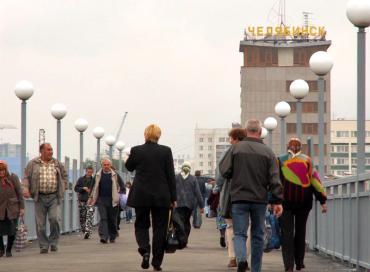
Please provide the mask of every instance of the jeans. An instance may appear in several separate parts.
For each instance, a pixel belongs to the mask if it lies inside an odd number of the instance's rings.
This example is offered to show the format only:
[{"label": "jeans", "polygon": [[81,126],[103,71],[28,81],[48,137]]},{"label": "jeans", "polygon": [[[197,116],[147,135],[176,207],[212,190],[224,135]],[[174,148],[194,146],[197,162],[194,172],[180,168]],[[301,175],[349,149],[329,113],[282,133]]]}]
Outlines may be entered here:
[{"label": "jeans", "polygon": [[128,222],[132,220],[132,208],[128,207],[126,207],[126,222]]},{"label": "jeans", "polygon": [[262,265],[262,259],[264,243],[264,232],[265,222],[266,204],[255,203],[249,202],[251,203],[232,203],[232,216],[234,235],[234,246],[236,258],[238,263],[246,261],[247,255],[246,250],[247,230],[249,226],[249,218],[251,221],[251,237],[252,235],[251,243],[252,247],[251,252],[251,272],[260,272]]},{"label": "jeans", "polygon": [[98,202],[97,205],[100,217],[99,225],[98,230],[100,238],[106,241],[110,240],[113,241],[116,239],[118,233],[117,229],[118,207],[118,206],[113,207],[112,204],[107,205],[107,203],[104,203]]}]

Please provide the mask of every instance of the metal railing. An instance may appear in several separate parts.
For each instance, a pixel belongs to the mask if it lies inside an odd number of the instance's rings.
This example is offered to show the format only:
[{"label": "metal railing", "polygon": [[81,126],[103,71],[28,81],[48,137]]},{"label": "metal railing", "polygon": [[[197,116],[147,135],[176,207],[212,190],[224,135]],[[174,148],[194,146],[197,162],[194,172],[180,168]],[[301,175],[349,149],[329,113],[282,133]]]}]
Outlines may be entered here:
[{"label": "metal railing", "polygon": [[356,271],[370,271],[370,173],[367,173],[323,182],[328,198],[327,202],[328,210],[327,214],[322,214],[320,206],[316,203],[310,215],[307,227],[307,241],[311,249],[317,250],[334,258],[342,261],[350,266],[356,266]]}]

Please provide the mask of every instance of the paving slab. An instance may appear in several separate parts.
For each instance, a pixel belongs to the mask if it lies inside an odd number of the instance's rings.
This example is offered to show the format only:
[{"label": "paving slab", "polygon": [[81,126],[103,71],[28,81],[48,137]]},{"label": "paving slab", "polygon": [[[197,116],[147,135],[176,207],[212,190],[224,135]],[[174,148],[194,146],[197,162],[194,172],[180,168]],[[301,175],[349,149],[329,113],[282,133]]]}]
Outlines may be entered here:
[{"label": "paving slab", "polygon": [[[84,240],[79,233],[75,233],[62,236],[60,243],[58,253],[39,254],[39,250],[36,240],[23,251],[19,253],[15,252],[12,258],[0,257],[0,272],[120,272],[143,271],[140,266],[141,258],[138,254],[134,233],[134,228],[133,224],[125,224],[122,221],[121,225],[120,236],[114,244],[100,244],[96,231],[90,239]],[[162,267],[164,271],[172,272],[223,271],[236,271],[236,269],[228,269],[226,266],[228,262],[227,250],[219,246],[219,233],[216,229],[215,220],[206,218],[202,228],[198,229],[192,229],[190,240],[189,247],[174,254],[166,254]],[[306,256],[306,272],[320,272],[351,271],[346,267],[337,262],[333,262],[330,258],[326,258],[317,255],[309,251]],[[281,251],[274,251],[263,255],[263,272],[279,272],[284,271],[282,262]]]}]

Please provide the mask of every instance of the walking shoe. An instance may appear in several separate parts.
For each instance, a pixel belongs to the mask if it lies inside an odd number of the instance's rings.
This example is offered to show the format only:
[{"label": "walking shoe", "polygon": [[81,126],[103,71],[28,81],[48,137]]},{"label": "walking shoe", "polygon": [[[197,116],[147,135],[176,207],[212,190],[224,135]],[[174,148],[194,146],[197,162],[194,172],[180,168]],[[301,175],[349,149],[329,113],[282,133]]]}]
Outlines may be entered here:
[{"label": "walking shoe", "polygon": [[107,240],[104,239],[100,239],[100,243],[105,244],[107,244]]},{"label": "walking shoe", "polygon": [[243,262],[239,262],[237,266],[237,272],[243,272],[247,271],[248,265],[249,264],[245,261]]},{"label": "walking shoe", "polygon": [[50,251],[53,252],[57,252],[58,251],[58,247],[54,245],[51,245]]},{"label": "walking shoe", "polygon": [[220,237],[220,246],[223,248],[227,247],[226,246],[225,237]]},{"label": "walking shoe", "polygon": [[90,235],[87,231],[84,235],[84,239],[89,239]]},{"label": "walking shoe", "polygon": [[149,267],[149,261],[150,257],[149,253],[145,253],[142,257],[143,257],[142,261],[141,266],[143,269],[148,269]]},{"label": "walking shoe", "polygon": [[12,253],[10,251],[6,251],[6,257],[12,257]]},{"label": "walking shoe", "polygon": [[115,239],[110,239],[110,243],[115,243]]},{"label": "walking shoe", "polygon": [[162,271],[162,268],[159,266],[153,266],[153,271]]},{"label": "walking shoe", "polygon": [[226,266],[229,268],[237,267],[237,265],[236,258],[231,258],[228,265]]},{"label": "walking shoe", "polygon": [[48,249],[44,248],[43,248],[41,249],[40,250],[40,254],[47,254],[48,253]]},{"label": "walking shoe", "polygon": [[296,265],[296,269],[297,271],[304,270],[305,266],[306,265],[302,264],[300,265]]}]

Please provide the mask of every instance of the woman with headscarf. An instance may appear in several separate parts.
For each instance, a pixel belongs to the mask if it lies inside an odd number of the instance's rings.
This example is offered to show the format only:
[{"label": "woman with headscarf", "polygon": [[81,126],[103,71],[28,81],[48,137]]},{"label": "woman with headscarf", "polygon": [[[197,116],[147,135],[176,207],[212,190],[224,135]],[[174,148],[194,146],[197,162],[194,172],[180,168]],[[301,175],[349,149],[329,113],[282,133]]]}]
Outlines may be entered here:
[{"label": "woman with headscarf", "polygon": [[[5,161],[0,161],[0,257],[4,256],[5,253],[7,258],[12,256],[11,250],[15,239],[16,230],[18,222],[18,218],[24,215],[24,209],[25,205],[22,191],[20,182],[18,177],[14,174],[9,172],[7,164]],[[4,245],[3,236],[7,236],[7,242],[6,251]]]},{"label": "woman with headscarf", "polygon": [[306,224],[309,213],[312,208],[313,194],[321,205],[323,214],[327,211],[325,190],[322,185],[318,174],[314,168],[312,160],[309,156],[302,153],[301,148],[301,141],[297,138],[291,138],[288,144],[288,153],[279,157],[280,174],[284,189],[283,213],[280,220],[282,235],[282,252],[285,269],[285,271],[292,272],[296,264],[296,270],[301,270],[305,268],[304,262],[305,248],[305,244]]}]

